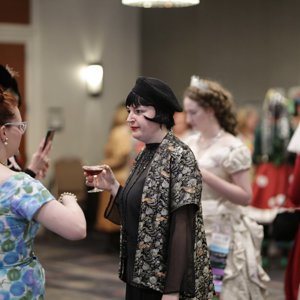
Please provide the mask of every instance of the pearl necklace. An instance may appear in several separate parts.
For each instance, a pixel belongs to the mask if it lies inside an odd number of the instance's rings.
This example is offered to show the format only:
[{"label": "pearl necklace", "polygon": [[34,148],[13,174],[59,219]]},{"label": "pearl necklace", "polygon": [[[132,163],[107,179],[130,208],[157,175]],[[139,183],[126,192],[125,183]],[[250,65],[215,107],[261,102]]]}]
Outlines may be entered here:
[{"label": "pearl necklace", "polygon": [[201,134],[200,133],[199,140],[199,148],[203,149],[201,150],[207,149],[213,145],[222,135],[224,131],[222,130],[224,129],[220,129],[218,133],[213,137],[209,143],[205,144],[201,143],[201,138],[203,139]]}]

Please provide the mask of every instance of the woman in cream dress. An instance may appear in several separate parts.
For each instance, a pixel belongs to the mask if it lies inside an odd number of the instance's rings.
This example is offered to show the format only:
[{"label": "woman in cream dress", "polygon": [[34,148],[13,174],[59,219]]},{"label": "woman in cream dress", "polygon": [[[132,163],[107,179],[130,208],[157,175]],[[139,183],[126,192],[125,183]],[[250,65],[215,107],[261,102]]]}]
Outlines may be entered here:
[{"label": "woman in cream dress", "polygon": [[204,223],[209,247],[214,279],[215,290],[218,298],[228,300],[244,300],[251,299],[260,300],[265,298],[266,292],[265,283],[270,279],[261,267],[260,247],[263,236],[263,228],[254,221],[247,217],[246,208],[250,201],[252,193],[249,172],[251,165],[251,156],[247,147],[237,138],[235,130],[237,123],[233,108],[233,100],[231,94],[217,83],[193,76],[190,85],[184,93],[184,109],[187,115],[187,120],[198,133],[190,137],[186,142],[194,152],[201,172],[203,181],[202,202]]}]

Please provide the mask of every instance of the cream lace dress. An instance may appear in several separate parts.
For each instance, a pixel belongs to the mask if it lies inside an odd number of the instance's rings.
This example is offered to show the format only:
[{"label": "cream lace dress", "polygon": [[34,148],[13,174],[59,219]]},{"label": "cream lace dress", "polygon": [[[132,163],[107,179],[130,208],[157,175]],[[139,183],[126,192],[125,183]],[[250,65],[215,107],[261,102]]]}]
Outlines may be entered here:
[{"label": "cream lace dress", "polygon": [[[270,280],[268,276],[261,267],[261,258],[260,253],[261,243],[263,236],[263,228],[247,216],[247,208],[233,203],[229,201],[204,183],[203,182],[202,200],[203,214],[204,222],[208,245],[213,244],[214,234],[219,232],[228,236],[229,240],[228,244],[229,250],[227,257],[220,299],[227,300],[258,300],[265,299],[266,291],[265,283]],[[251,158],[249,150],[239,139],[228,133],[223,132],[214,139],[212,143],[205,148],[201,148],[201,134],[196,134],[190,137],[186,142],[194,152],[200,169],[205,169],[225,180],[231,182],[231,174],[244,170],[250,169],[251,163]]]}]

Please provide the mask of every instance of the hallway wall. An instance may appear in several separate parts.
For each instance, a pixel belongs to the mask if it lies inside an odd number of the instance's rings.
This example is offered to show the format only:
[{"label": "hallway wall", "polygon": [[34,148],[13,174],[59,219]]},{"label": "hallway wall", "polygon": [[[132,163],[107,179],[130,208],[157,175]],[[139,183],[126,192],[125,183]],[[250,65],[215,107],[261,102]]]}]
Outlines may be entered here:
[{"label": "hallway wall", "polygon": [[268,87],[281,86],[286,89],[300,83],[300,33],[299,20],[300,2],[296,0],[255,0],[251,1],[231,0],[222,1],[218,0],[201,0],[200,5],[188,8],[163,10],[157,9],[143,9],[142,14],[142,70],[144,74],[161,77],[170,83],[180,98],[185,88],[189,83],[190,76],[194,74],[204,77],[219,80],[233,92],[239,102],[249,101],[260,104]]},{"label": "hallway wall", "polygon": [[[90,163],[97,163],[102,157],[102,153],[108,131],[111,125],[111,117],[115,108],[127,94],[134,83],[140,67],[139,17],[138,10],[125,7],[117,0],[33,0],[33,14],[35,66],[35,84],[33,88],[38,90],[34,98],[28,101],[28,117],[32,119],[35,128],[34,135],[30,135],[30,153],[34,150],[42,135],[46,130],[49,108],[55,107],[63,109],[64,129],[55,136],[51,160],[64,156],[78,156]],[[80,70],[87,62],[103,62],[104,70],[104,87],[103,94],[97,98],[92,98],[87,95],[84,82],[80,77]],[[38,118],[32,117],[38,114]]]},{"label": "hallway wall", "polygon": [[[0,25],[0,39],[10,42],[24,42],[26,46],[26,83],[27,117],[30,123],[27,133],[27,157],[32,154],[46,130],[49,109],[53,107],[63,109],[64,129],[56,135],[51,156],[52,160],[66,156],[78,156],[90,163],[97,163],[102,157],[103,149],[111,123],[111,117],[116,106],[128,93],[138,75],[156,76],[168,82],[174,89],[179,99],[192,74],[219,80],[232,91],[240,103],[250,101],[259,105],[267,89],[272,86],[282,86],[286,89],[300,82],[299,36],[298,15],[300,4],[299,0],[255,0],[251,1],[229,0],[201,0],[200,6],[177,9],[141,9],[123,6],[119,0],[31,0],[32,10],[32,24],[27,26]],[[98,60],[104,64],[104,92],[98,99],[93,99],[86,95],[84,83],[79,75],[80,70],[86,63]]]}]

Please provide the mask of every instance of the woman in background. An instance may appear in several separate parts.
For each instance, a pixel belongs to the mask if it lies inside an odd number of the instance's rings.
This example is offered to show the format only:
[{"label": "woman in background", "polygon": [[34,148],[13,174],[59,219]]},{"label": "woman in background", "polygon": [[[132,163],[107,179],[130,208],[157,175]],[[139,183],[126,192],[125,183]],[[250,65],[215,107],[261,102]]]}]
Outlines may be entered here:
[{"label": "woman in background", "polygon": [[[104,155],[104,160],[100,163],[109,165],[114,173],[117,180],[123,185],[128,177],[130,169],[133,147],[133,140],[128,126],[126,120],[128,115],[125,103],[122,103],[117,107],[113,118],[113,122],[105,148]],[[120,229],[118,225],[114,224],[105,218],[104,215],[105,210],[109,202],[110,196],[108,192],[105,191],[99,194],[99,202],[95,227],[95,229],[103,234],[107,234],[107,238],[108,246],[114,250],[119,250],[119,235]]]},{"label": "woman in background", "polygon": [[264,238],[262,251],[264,267],[269,265],[269,250],[271,246],[280,251],[280,264],[284,267],[286,266],[288,254],[298,226],[297,217],[290,209],[294,207],[287,194],[293,170],[295,155],[288,152],[287,147],[293,132],[288,111],[288,100],[280,89],[272,89],[267,90],[263,104],[261,120],[256,128],[253,158],[253,162],[255,169],[255,174],[252,187],[253,195],[249,211],[251,217],[264,226]]},{"label": "woman in background", "polygon": [[242,141],[249,149],[252,155],[254,151],[254,142],[255,132],[258,121],[258,117],[257,112],[255,108],[251,106],[245,106],[241,108],[240,108],[237,113],[237,122],[238,120],[237,128],[238,136]]},{"label": "woman in background", "polygon": [[187,123],[186,119],[186,115],[185,112],[176,112],[174,115],[174,120],[175,124],[173,128],[172,128],[174,135],[184,142],[189,136],[193,134],[193,132],[191,126]]},{"label": "woman in background", "polygon": [[300,122],[300,92],[298,92],[293,99],[293,115],[291,119],[291,123],[293,130],[296,130],[297,127]]},{"label": "woman in background", "polygon": [[216,294],[223,300],[264,300],[266,289],[265,283],[270,279],[261,267],[260,252],[260,247],[263,234],[263,228],[249,218],[245,209],[251,198],[251,184],[249,176],[249,169],[251,165],[251,157],[249,149],[236,136],[237,120],[234,111],[234,105],[232,95],[217,82],[201,79],[196,76],[192,76],[190,85],[184,93],[184,109],[186,113],[188,122],[198,133],[190,137],[186,142],[193,151],[202,174],[203,184],[202,200],[204,224],[210,253]]}]

